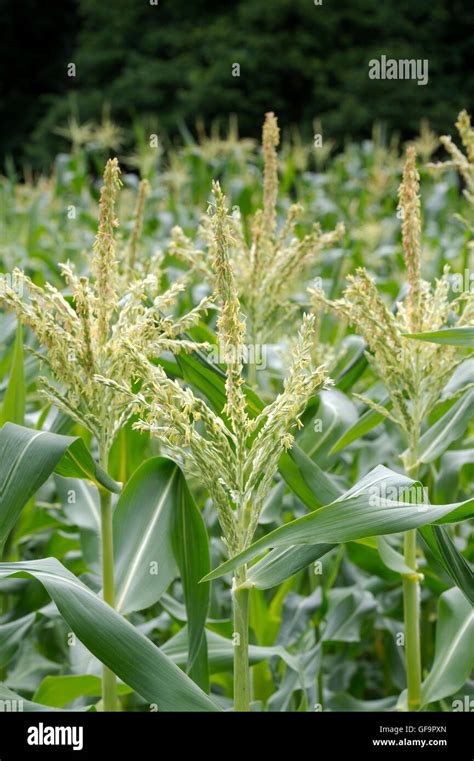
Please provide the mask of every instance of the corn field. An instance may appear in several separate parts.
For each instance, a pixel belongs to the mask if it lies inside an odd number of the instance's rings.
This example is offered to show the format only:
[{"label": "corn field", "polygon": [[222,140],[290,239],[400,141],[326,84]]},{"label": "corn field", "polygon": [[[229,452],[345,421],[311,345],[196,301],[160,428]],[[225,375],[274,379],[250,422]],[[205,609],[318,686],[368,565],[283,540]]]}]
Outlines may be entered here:
[{"label": "corn field", "polygon": [[261,143],[240,138],[233,122],[224,136],[216,130],[173,147],[138,129],[134,154],[121,155],[121,130],[108,118],[101,125],[72,121],[61,129],[71,148],[57,157],[50,175],[20,180],[11,164],[0,179],[0,705],[3,710],[120,712],[452,712],[473,710],[474,404],[474,129],[463,111],[449,136],[436,136],[424,122],[416,139],[405,145],[376,126],[370,139],[336,152],[330,142],[306,144],[296,132],[281,136],[276,114],[265,115]]}]

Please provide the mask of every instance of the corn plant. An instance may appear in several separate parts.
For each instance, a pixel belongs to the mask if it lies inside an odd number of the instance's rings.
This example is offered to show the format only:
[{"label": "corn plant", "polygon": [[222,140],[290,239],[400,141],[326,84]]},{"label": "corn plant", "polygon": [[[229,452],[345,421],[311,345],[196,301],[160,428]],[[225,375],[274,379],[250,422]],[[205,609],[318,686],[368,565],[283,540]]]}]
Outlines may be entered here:
[{"label": "corn plant", "polygon": [[[263,504],[270,490],[281,453],[291,447],[293,439],[290,429],[297,427],[307,402],[316,391],[324,388],[329,384],[323,367],[312,368],[310,353],[314,330],[314,317],[305,316],[282,393],[253,420],[247,415],[242,371],[245,328],[233,272],[229,259],[230,229],[224,197],[218,184],[214,188],[215,207],[211,219],[214,235],[216,295],[222,305],[217,327],[218,336],[226,366],[226,404],[223,411],[229,426],[190,390],[169,379],[164,370],[152,364],[129,343],[125,343],[123,361],[128,357],[131,367],[143,382],[140,394],[131,396],[141,417],[138,427],[152,432],[180,457],[193,475],[204,483],[212,497],[228,552],[231,556],[248,548],[256,531]],[[245,566],[236,569],[232,591],[235,646],[234,673],[234,709],[248,712],[250,703],[248,639],[249,591]],[[126,387],[110,379],[101,378],[105,384],[122,395],[127,393]]]},{"label": "corn plant", "polygon": [[[163,309],[170,306],[184,287],[184,282],[176,282],[164,293],[159,293],[159,278],[154,274],[149,274],[139,280],[134,277],[137,242],[140,234],[146,185],[141,186],[134,226],[127,253],[124,271],[120,273],[113,230],[118,224],[115,214],[116,195],[120,185],[120,171],[115,158],[107,163],[101,192],[99,225],[90,266],[91,276],[78,276],[70,263],[62,265],[63,274],[72,291],[73,305],[55,288],[48,283],[42,289],[20,271],[15,272],[15,289],[4,278],[0,285],[0,299],[17,312],[18,318],[32,329],[46,353],[35,353],[44,362],[59,385],[55,385],[46,377],[40,377],[42,392],[48,400],[91,433],[97,443],[99,465],[107,471],[111,445],[131,415],[129,399],[96,385],[95,375],[104,373],[113,378],[130,381],[131,376],[122,363],[118,349],[126,334],[136,347],[150,342],[156,355],[165,349],[173,351],[195,348],[195,344],[179,340],[179,334],[194,323],[208,303],[205,298],[194,311],[176,322],[163,314]],[[106,488],[100,487],[102,580],[104,600],[113,607],[115,603],[113,538],[111,492]],[[106,710],[114,710],[116,703],[116,679],[109,669],[104,669],[104,705]],[[27,292],[28,300],[18,294],[19,287]]]},{"label": "corn plant", "polygon": [[[232,262],[237,293],[246,310],[248,338],[252,346],[257,347],[282,333],[283,326],[297,309],[291,298],[299,277],[318,259],[322,251],[335,245],[343,237],[344,225],[324,234],[319,223],[314,223],[311,232],[301,238],[296,235],[296,227],[304,212],[301,204],[291,204],[284,224],[277,231],[277,206],[279,186],[277,148],[279,144],[279,130],[277,120],[273,113],[268,113],[264,122],[262,144],[264,164],[263,181],[263,205],[255,214],[251,224],[250,241],[247,242],[242,215],[236,207],[228,223],[229,256]],[[214,264],[214,231],[210,217],[203,217],[200,232],[205,244],[204,249],[198,248],[179,226],[172,229],[171,253],[182,259],[211,283],[216,275]],[[255,362],[249,362],[249,380],[254,386],[257,380]]]}]

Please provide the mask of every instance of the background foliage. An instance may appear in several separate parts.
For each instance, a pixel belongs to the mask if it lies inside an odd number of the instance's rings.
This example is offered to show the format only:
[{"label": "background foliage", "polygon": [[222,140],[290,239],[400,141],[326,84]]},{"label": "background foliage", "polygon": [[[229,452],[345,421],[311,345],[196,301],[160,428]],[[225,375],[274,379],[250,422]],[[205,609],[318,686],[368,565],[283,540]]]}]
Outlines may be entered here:
[{"label": "background foliage", "polygon": [[[383,3],[371,0],[329,2],[316,7],[312,0],[232,0],[224,4],[212,1],[159,0],[157,7],[145,1],[116,0],[113,4],[90,0],[69,0],[65,3],[46,5],[30,0],[18,4],[10,0],[1,0],[4,63],[0,68],[0,153],[11,152],[37,165],[46,165],[62,143],[53,130],[76,108],[80,120],[99,119],[105,101],[109,103],[113,118],[124,125],[151,114],[160,132],[175,136],[184,123],[194,131],[197,119],[227,121],[228,113],[237,113],[242,136],[257,136],[263,113],[274,109],[284,129],[296,125],[310,138],[313,118],[321,118],[327,136],[340,141],[348,134],[360,138],[367,135],[374,121],[385,122],[389,131],[401,129],[406,136],[416,132],[421,118],[428,118],[437,130],[447,132],[461,108],[471,106],[474,78],[469,62],[474,28],[474,8],[464,0],[389,0]],[[367,76],[369,59],[380,56],[429,59],[429,85],[420,87],[414,82],[372,81]],[[68,61],[77,64],[76,79],[65,75]],[[241,64],[241,78],[232,77],[231,68],[234,62]]]}]

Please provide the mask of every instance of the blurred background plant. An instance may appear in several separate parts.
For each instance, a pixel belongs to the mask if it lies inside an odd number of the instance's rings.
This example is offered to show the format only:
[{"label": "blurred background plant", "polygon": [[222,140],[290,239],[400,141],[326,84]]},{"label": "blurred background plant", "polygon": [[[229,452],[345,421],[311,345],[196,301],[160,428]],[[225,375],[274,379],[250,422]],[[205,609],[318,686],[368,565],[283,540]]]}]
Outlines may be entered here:
[{"label": "blurred background plant", "polygon": [[[327,138],[341,146],[348,134],[358,141],[365,138],[374,122],[383,122],[389,133],[401,129],[405,139],[415,135],[421,118],[427,119],[436,133],[448,134],[455,115],[464,107],[471,108],[474,78],[470,64],[474,17],[473,6],[462,0],[422,0],[414,4],[407,0],[365,0],[356,6],[349,0],[325,6],[302,0],[274,0],[270,6],[263,0],[237,0],[224,6],[209,0],[198,0],[190,7],[184,0],[156,5],[117,0],[112,9],[98,0],[67,0],[60,15],[53,6],[40,6],[37,0],[1,0],[0,9],[4,22],[2,53],[4,60],[0,70],[0,154],[13,155],[18,166],[26,162],[45,170],[65,143],[54,129],[68,120],[72,99],[80,122],[101,122],[104,100],[110,103],[110,115],[126,132],[122,135],[124,150],[132,147],[131,123],[154,114],[161,132],[174,140],[187,128],[197,137],[203,124],[207,133],[214,119],[226,125],[229,113],[237,113],[242,136],[257,138],[263,114],[271,109],[278,113],[284,129],[300,128],[306,144],[313,141],[315,116],[321,119]],[[368,62],[382,54],[397,59],[429,59],[429,84],[423,87],[412,81],[371,80],[368,76]],[[114,137],[104,121],[102,136]]]}]

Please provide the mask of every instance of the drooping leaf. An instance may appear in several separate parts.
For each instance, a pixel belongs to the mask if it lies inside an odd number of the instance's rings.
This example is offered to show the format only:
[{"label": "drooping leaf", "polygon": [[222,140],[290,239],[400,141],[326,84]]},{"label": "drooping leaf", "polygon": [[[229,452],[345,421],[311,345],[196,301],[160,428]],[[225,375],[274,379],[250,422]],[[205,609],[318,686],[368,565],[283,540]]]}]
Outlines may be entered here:
[{"label": "drooping leaf", "polygon": [[271,532],[209,574],[205,580],[212,580],[250,561],[270,548],[282,547],[300,544],[329,543],[340,543],[374,536],[398,533],[432,523],[451,522],[465,519],[474,514],[474,499],[447,505],[426,505],[378,496],[387,493],[392,494],[395,488],[400,493],[414,486],[416,482],[379,465],[344,495],[332,503],[309,514],[295,520]]},{"label": "drooping leaf", "polygon": [[73,632],[89,651],[146,700],[157,705],[159,711],[219,711],[219,707],[157,647],[131,624],[102,600],[55,559],[49,559],[26,562],[0,564],[0,578],[22,573],[35,578],[44,586]]},{"label": "drooping leaf", "polygon": [[0,431],[0,548],[15,524],[21,510],[26,503],[53,472],[77,478],[86,478],[104,486],[112,491],[118,491],[119,487],[95,462],[80,438],[64,436],[47,432],[33,430],[7,422]]},{"label": "drooping leaf", "polygon": [[390,569],[399,574],[407,574],[409,575],[413,573],[413,569],[406,564],[403,556],[394,549],[389,543],[386,538],[382,536],[377,536],[377,545],[380,556],[385,565]]}]

